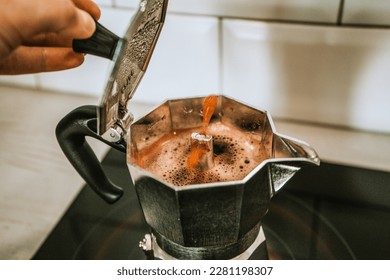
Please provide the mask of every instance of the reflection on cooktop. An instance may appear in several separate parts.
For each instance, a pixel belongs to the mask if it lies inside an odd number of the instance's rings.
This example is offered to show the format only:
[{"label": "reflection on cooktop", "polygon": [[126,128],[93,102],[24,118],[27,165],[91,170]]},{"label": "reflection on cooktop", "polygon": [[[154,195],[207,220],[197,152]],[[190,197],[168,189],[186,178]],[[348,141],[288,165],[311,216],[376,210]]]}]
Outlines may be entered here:
[{"label": "reflection on cooktop", "polygon": [[[271,206],[263,224],[264,231],[267,239],[266,243],[270,259],[390,259],[390,241],[388,237],[390,230],[390,173],[362,169],[322,163],[320,167],[306,167],[286,184],[285,188],[272,199]],[[147,259],[137,243],[150,231],[144,221],[127,168],[124,154],[111,149],[103,161],[103,166],[114,182],[125,188],[125,194],[115,205],[109,205],[102,200],[88,187],[84,187],[52,232],[32,259],[130,259]]]}]

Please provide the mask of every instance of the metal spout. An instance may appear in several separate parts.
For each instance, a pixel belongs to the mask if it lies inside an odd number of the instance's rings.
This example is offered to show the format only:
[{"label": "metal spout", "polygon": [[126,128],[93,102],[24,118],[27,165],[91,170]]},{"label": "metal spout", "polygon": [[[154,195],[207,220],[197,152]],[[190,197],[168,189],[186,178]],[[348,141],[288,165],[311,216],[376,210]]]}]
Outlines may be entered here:
[{"label": "metal spout", "polygon": [[308,144],[302,141],[298,140],[289,137],[278,135],[280,134],[275,133],[273,139],[273,157],[277,160],[285,160],[292,161],[297,163],[301,162],[302,163],[307,163],[316,165],[320,165],[320,160],[318,155],[314,149]]},{"label": "metal spout", "polygon": [[204,171],[209,169],[214,166],[213,148],[213,140],[212,136],[196,133],[191,133],[191,153],[188,162],[189,167]]},{"label": "metal spout", "polygon": [[291,179],[296,172],[300,170],[303,165],[319,165],[320,161],[319,156],[313,148],[305,142],[279,135],[275,133],[273,139],[273,154],[274,158],[271,162],[270,167],[270,178],[272,189],[272,195],[276,194],[286,183],[287,181]]},{"label": "metal spout", "polygon": [[[187,252],[200,252],[197,258],[230,258],[245,251],[254,241],[264,218],[269,208],[271,199],[299,169],[305,165],[319,165],[319,158],[313,149],[303,142],[276,133],[271,117],[267,112],[245,105],[225,96],[220,96],[218,105],[208,128],[208,133],[191,134],[202,127],[203,119],[200,114],[204,97],[171,100],[167,101],[131,125],[131,132],[129,141],[128,166],[146,222],[150,226],[159,246],[173,256],[180,255],[175,253],[184,248]],[[187,166],[190,146],[193,151],[198,148],[204,151],[197,160],[200,164],[192,170]],[[238,244],[240,249],[234,249],[231,255],[230,247]],[[142,159],[144,164],[140,165],[138,159]],[[195,258],[192,254],[183,257]],[[221,255],[219,248],[224,248]]]}]

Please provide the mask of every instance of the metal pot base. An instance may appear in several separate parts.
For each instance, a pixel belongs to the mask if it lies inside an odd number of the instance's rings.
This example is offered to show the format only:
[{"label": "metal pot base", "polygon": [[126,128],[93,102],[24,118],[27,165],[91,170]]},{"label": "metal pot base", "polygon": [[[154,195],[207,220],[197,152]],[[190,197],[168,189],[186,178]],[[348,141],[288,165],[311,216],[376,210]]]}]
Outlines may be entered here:
[{"label": "metal pot base", "polygon": [[[144,251],[148,259],[168,260],[172,260],[183,259],[182,257],[175,257],[168,253],[159,246],[156,236],[152,233],[150,234],[146,234],[144,239],[140,242],[140,246]],[[252,259],[256,254],[256,259],[268,259],[268,254],[265,246],[266,242],[265,236],[261,225],[256,237],[252,244],[243,252],[230,259],[235,260],[245,260]],[[192,252],[190,248],[183,247],[186,252],[184,259],[191,259],[188,252]],[[195,254],[193,259],[197,259],[197,255]]]}]

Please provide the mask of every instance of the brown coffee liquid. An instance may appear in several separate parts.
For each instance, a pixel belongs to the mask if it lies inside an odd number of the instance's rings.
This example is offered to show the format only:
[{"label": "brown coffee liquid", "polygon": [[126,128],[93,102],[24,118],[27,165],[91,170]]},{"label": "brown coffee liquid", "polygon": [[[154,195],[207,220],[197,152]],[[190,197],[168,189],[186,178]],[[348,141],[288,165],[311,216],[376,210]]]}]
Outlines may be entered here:
[{"label": "brown coffee liquid", "polygon": [[188,185],[241,180],[263,161],[267,158],[263,145],[257,141],[253,140],[251,132],[243,131],[233,127],[229,127],[219,122],[215,122],[210,124],[207,129],[209,135],[213,136],[214,162],[214,166],[205,171],[187,167],[187,160],[191,152],[191,133],[197,132],[193,130],[184,130],[172,132],[161,139],[151,147],[140,152],[138,156],[137,164],[152,173],[164,180],[177,186],[184,186]]},{"label": "brown coffee liquid", "polygon": [[203,114],[202,133],[203,134],[207,134],[207,131],[210,120],[215,110],[218,103],[218,96],[212,95],[206,97],[203,103],[203,109],[202,107]]},{"label": "brown coffee liquid", "polygon": [[187,159],[187,168],[192,169],[196,168],[199,163],[201,157],[205,154],[209,152],[210,151],[206,148],[201,146],[200,147],[194,148],[192,148],[190,153]]},{"label": "brown coffee liquid", "polygon": [[[203,115],[202,129],[201,134],[202,134],[206,135],[209,124],[212,116],[215,110],[218,103],[218,96],[212,95],[206,97],[203,103],[203,109],[202,107]],[[209,149],[208,149],[202,145],[199,145],[199,146],[195,148],[193,146],[187,160],[187,168],[192,169],[196,168],[200,160],[200,159],[204,154],[209,152]]]}]

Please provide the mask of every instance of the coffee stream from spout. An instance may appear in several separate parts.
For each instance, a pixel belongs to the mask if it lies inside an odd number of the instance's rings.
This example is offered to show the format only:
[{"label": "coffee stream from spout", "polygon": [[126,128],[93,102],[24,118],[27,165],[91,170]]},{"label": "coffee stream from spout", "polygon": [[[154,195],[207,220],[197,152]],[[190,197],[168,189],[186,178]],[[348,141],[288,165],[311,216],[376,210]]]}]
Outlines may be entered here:
[{"label": "coffee stream from spout", "polygon": [[207,133],[207,128],[210,122],[212,116],[217,106],[218,102],[218,96],[212,95],[206,97],[203,103],[203,109],[202,107],[203,117],[202,130],[202,134],[206,135]]},{"label": "coffee stream from spout", "polygon": [[[201,135],[207,135],[207,129],[210,122],[212,116],[218,104],[218,96],[211,95],[206,97],[203,103],[203,109],[202,107],[203,117],[202,128]],[[206,153],[210,152],[209,146],[203,143],[199,142],[198,144],[191,147],[191,152],[187,160],[187,166],[190,170],[198,167],[200,162],[201,157],[205,155]]]}]

